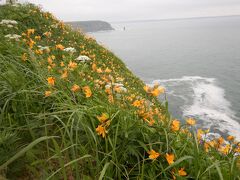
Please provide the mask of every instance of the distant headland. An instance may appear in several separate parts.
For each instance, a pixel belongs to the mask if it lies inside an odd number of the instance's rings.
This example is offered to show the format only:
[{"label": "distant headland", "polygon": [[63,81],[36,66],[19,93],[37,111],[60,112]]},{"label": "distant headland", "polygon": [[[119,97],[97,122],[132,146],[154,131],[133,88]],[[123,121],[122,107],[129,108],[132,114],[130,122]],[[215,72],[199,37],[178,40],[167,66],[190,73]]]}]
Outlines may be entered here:
[{"label": "distant headland", "polygon": [[94,21],[79,21],[65,22],[70,25],[75,29],[80,29],[85,32],[95,32],[99,31],[114,30],[114,29],[111,25],[110,23],[103,21],[98,20]]}]

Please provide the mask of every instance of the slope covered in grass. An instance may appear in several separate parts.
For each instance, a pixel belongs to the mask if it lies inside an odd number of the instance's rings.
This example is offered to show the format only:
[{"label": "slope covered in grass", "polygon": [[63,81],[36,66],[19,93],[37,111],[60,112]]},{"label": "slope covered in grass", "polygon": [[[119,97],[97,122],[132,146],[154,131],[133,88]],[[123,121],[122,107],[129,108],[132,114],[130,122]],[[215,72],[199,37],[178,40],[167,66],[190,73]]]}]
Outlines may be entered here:
[{"label": "slope covered in grass", "polygon": [[69,27],[57,20],[49,13],[43,12],[37,7],[30,5],[9,6],[0,6],[0,146],[0,178],[17,179],[239,179],[239,159],[236,155],[240,150],[239,144],[230,135],[226,141],[222,138],[204,140],[207,130],[195,130],[195,120],[189,118],[184,125],[178,120],[173,120],[167,109],[167,102],[160,103],[157,99],[159,95],[164,96],[164,90],[158,85],[151,87],[145,86],[141,80],[134,76],[116,56],[103,47],[97,44],[95,40],[79,32],[74,31]]}]

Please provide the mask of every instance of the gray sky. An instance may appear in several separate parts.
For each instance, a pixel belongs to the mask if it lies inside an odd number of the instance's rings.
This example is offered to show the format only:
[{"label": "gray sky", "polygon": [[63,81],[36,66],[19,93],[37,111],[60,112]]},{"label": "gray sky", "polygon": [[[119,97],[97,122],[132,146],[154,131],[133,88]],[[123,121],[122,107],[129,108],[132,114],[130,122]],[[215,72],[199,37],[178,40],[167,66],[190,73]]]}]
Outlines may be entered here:
[{"label": "gray sky", "polygon": [[213,16],[236,15],[240,15],[240,0],[27,0],[30,2],[37,4],[41,4],[45,10],[47,10],[55,14],[59,18],[64,21],[81,20],[95,20],[118,21],[150,19],[178,18],[193,17]]}]

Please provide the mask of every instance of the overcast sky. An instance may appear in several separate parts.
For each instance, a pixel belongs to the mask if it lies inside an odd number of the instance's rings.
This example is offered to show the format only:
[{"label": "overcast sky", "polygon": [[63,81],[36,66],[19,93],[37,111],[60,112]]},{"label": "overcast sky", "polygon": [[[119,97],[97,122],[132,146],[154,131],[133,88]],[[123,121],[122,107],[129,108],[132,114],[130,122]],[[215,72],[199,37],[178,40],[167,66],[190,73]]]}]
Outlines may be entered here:
[{"label": "overcast sky", "polygon": [[215,16],[234,15],[240,15],[240,0],[27,0],[30,2],[37,4],[41,4],[45,10],[49,11],[53,13],[59,18],[64,21],[83,20],[96,20],[117,21],[137,20],[148,19],[180,18],[191,17]]}]

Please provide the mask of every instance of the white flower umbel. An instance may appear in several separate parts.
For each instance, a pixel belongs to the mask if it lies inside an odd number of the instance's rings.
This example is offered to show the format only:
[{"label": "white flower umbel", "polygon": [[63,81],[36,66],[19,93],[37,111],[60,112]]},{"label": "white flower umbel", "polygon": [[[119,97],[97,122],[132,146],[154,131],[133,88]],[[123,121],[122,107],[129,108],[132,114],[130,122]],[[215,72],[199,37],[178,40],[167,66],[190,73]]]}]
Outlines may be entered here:
[{"label": "white flower umbel", "polygon": [[39,50],[48,50],[46,51],[50,50],[49,46],[42,46],[40,45],[38,46]]},{"label": "white flower umbel", "polygon": [[57,28],[58,26],[58,24],[52,24],[51,27],[53,28]]},{"label": "white flower umbel", "polygon": [[106,86],[105,84],[105,89],[108,89],[112,87],[111,84],[107,84]]},{"label": "white flower umbel", "polygon": [[21,39],[21,36],[16,34],[7,34],[9,35],[5,35],[5,38],[13,39],[18,40],[20,37]]},{"label": "white flower umbel", "polygon": [[123,82],[124,79],[119,77],[117,77],[116,80],[116,82]]},{"label": "white flower umbel", "polygon": [[127,90],[125,87],[124,87],[120,87],[121,92],[125,92],[126,94]]},{"label": "white flower umbel", "polygon": [[127,90],[124,86],[123,84],[119,83],[109,83],[105,85],[105,89],[109,89],[113,87],[116,88],[117,88],[121,91],[119,92],[123,92],[126,93],[127,91]]},{"label": "white flower umbel", "polygon": [[69,48],[66,48],[62,51],[73,53],[77,52],[76,51],[76,49],[72,47],[67,47]]},{"label": "white flower umbel", "polygon": [[91,61],[91,59],[87,56],[83,55],[81,55],[74,60],[84,62]]},{"label": "white flower umbel", "polygon": [[9,24],[5,26],[9,27],[7,28],[10,28],[15,27],[13,25]]},{"label": "white flower umbel", "polygon": [[0,23],[2,25],[17,25],[18,24],[17,21],[13,20],[9,20],[3,19]]},{"label": "white flower umbel", "polygon": [[121,83],[113,83],[114,86],[118,87],[122,87],[125,86]]}]

